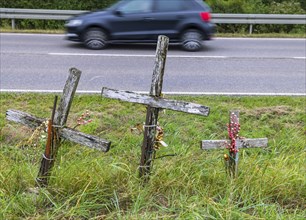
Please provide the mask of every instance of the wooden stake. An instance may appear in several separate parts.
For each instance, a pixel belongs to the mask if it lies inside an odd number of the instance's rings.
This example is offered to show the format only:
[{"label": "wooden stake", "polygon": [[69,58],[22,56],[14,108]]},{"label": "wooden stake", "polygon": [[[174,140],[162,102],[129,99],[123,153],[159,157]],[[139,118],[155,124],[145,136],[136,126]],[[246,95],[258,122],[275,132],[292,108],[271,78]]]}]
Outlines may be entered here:
[{"label": "wooden stake", "polygon": [[47,140],[45,150],[45,152],[42,159],[41,164],[37,178],[37,185],[43,187],[48,185],[48,178],[50,174],[49,173],[51,164],[51,160],[50,156],[51,150],[53,147],[55,139],[55,129],[53,128],[53,124],[57,101],[58,96],[55,96],[54,102],[53,106],[51,119],[49,119],[48,123]]},{"label": "wooden stake", "polygon": [[[141,159],[140,164],[139,175],[141,178],[144,177],[144,182],[148,181],[152,162],[155,152],[154,148],[155,140],[156,129],[158,117],[159,108],[155,108],[148,105],[147,110],[146,122],[144,130],[144,138],[142,148]],[[158,41],[156,52],[156,58],[153,73],[151,87],[150,92],[150,96],[155,97],[160,97],[161,95],[163,79],[166,59],[168,50],[169,38],[165,36],[159,36]]]}]

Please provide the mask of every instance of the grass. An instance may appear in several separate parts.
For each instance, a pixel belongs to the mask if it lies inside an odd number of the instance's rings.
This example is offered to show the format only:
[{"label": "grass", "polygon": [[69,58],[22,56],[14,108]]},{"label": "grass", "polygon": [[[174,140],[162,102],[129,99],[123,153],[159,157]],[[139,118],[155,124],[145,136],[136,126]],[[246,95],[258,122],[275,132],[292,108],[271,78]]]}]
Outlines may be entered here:
[{"label": "grass", "polygon": [[[72,127],[81,113],[88,109],[92,115],[93,122],[77,129],[113,141],[110,152],[103,153],[67,142],[62,143],[52,174],[49,186],[34,193],[35,179],[39,168],[44,142],[39,140],[36,146],[18,147],[20,142],[29,138],[32,132],[22,126],[5,120],[5,110],[14,108],[45,118],[50,117],[53,100],[53,94],[34,94],[0,93],[0,141],[0,219],[148,219],[303,219],[306,215],[306,183],[305,179],[306,163],[306,138],[305,97],[237,97],[215,96],[167,96],[171,98],[188,101],[211,106],[211,113],[209,117],[194,116],[168,110],[160,113],[159,123],[163,126],[165,132],[164,141],[170,146],[157,150],[157,156],[175,154],[176,156],[163,157],[155,160],[150,180],[146,186],[142,186],[137,170],[140,159],[140,147],[142,143],[142,136],[131,133],[130,129],[145,120],[146,108],[140,105],[121,102],[102,98],[98,95],[77,95],[74,100],[67,125]],[[223,163],[223,155],[227,150],[202,151],[199,146],[200,139],[223,139],[227,137],[226,126],[229,110],[240,109],[241,136],[253,138],[266,137],[270,140],[268,149],[250,149],[240,150],[239,175],[237,179],[231,179],[226,175]]]},{"label": "grass", "polygon": [[34,29],[13,29],[10,27],[1,27],[1,32],[4,33],[29,33],[46,34],[64,34],[65,32],[65,31],[61,29],[57,29],[53,30],[52,29],[48,30]]}]

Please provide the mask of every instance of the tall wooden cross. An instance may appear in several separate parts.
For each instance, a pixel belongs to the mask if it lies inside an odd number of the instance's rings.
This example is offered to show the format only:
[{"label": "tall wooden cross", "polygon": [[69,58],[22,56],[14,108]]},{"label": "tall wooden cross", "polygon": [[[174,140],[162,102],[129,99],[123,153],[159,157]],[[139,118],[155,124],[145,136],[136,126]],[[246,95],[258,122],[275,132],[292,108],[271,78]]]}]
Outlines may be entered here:
[{"label": "tall wooden cross", "polygon": [[228,173],[233,177],[237,177],[238,171],[239,149],[244,148],[258,148],[267,147],[268,142],[268,138],[258,138],[254,139],[238,137],[240,136],[238,134],[240,129],[239,116],[239,111],[230,111],[228,128],[229,140],[203,140],[200,147],[204,150],[218,149],[222,149],[229,148],[229,155],[225,154],[224,157]]},{"label": "tall wooden cross", "polygon": [[126,91],[122,91],[106,88],[104,87],[102,90],[102,96],[108,98],[116,99],[129,102],[134,103],[142,104],[147,106],[147,110],[146,121],[144,127],[144,137],[142,147],[141,159],[140,163],[139,172],[140,177],[145,177],[145,181],[147,181],[149,176],[151,167],[151,163],[153,159],[155,150],[154,146],[156,142],[156,129],[158,118],[158,114],[160,109],[167,109],[205,116],[208,116],[209,112],[209,108],[208,107],[197,104],[161,98],[162,87],[163,81],[164,71],[167,54],[169,39],[165,36],[159,36],[158,41],[156,52],[156,57],[154,66],[151,86],[150,90],[149,95],[144,95]]},{"label": "tall wooden cross", "polygon": [[[110,147],[110,142],[101,138],[86,134],[67,127],[65,126],[67,121],[70,109],[77,86],[81,75],[81,71],[75,68],[71,68],[69,71],[70,73],[66,82],[60,101],[59,106],[55,112],[56,102],[57,99],[55,99],[54,104],[53,111],[51,119],[48,124],[49,129],[48,136],[48,140],[46,146],[45,152],[43,154],[41,165],[37,178],[37,182],[39,186],[46,186],[50,175],[50,171],[54,164],[54,161],[62,139],[68,140],[78,144],[84,145],[88,147],[107,152]],[[24,125],[32,129],[39,127],[46,119],[38,118],[30,114],[16,110],[7,110],[6,115],[7,120],[19,123]]]}]

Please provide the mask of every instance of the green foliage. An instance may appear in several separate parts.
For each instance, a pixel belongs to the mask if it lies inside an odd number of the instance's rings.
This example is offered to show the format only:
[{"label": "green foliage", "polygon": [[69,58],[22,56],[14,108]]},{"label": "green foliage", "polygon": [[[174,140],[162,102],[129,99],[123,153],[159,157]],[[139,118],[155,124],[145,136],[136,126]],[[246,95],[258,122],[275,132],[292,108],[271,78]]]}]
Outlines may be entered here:
[{"label": "green foliage", "polygon": [[[102,98],[98,95],[75,95],[67,125],[71,127],[75,125],[77,119],[85,110],[89,110],[94,122],[77,128],[80,130],[112,141],[112,146],[109,152],[103,153],[67,142],[62,143],[52,174],[50,184],[47,188],[33,191],[44,145],[34,147],[20,148],[15,145],[32,134],[22,126],[5,120],[5,110],[10,109],[18,109],[45,118],[50,117],[54,95],[0,93],[0,171],[0,219],[166,219],[304,219],[306,213],[305,204],[306,193],[305,170],[306,159],[305,142],[306,121],[305,114],[305,97],[233,97],[211,96],[175,96],[166,98],[189,101],[210,106],[211,110],[209,117],[195,116],[168,110],[160,113],[159,122],[164,128],[164,141],[170,146],[157,150],[157,157],[171,154],[176,156],[163,157],[155,160],[150,180],[146,186],[142,186],[138,173],[142,135],[135,135],[129,131],[137,123],[142,123],[145,118],[145,106],[121,102]],[[223,157],[225,150],[202,151],[199,147],[199,141],[205,139],[223,139],[227,137],[226,124],[228,120],[228,111],[235,109],[240,110],[241,136],[256,138],[268,136],[269,144],[267,149],[246,149],[240,151],[238,179],[229,179],[225,172]]]},{"label": "green foliage", "polygon": [[[279,2],[274,1],[270,4],[269,11],[269,13],[274,14],[305,14],[305,10],[303,10],[298,0],[292,0],[290,1],[277,1]],[[305,33],[306,31],[305,26],[301,25],[255,25],[254,29],[254,33],[265,33],[269,32],[280,33]]]},{"label": "green foliage", "polygon": [[[241,14],[306,14],[306,5],[305,1],[295,0],[254,0],[250,1],[240,0],[208,0],[206,1],[212,8],[214,13],[234,13]],[[259,25],[254,25],[254,33],[260,34],[261,33],[306,33],[305,26],[301,25],[265,25],[261,24]],[[218,24],[218,33],[248,33],[249,26],[242,24]]]},{"label": "green foliage", "polygon": [[209,4],[215,13],[242,13],[261,13],[265,10],[265,6],[262,2],[261,0],[246,1],[244,0],[207,0],[206,2]]},{"label": "green foliage", "polygon": [[[295,3],[299,4],[304,11],[306,10],[306,1],[304,0],[262,0],[263,4],[267,5],[278,4],[282,4],[291,3],[295,4]],[[290,8],[287,9],[290,10]]]},{"label": "green foliage", "polygon": [[[13,0],[15,1],[7,0],[2,0],[0,3],[0,8],[13,8],[36,9],[45,9],[68,10],[86,10],[93,11],[103,9],[107,7],[118,0],[102,0],[104,1],[98,0],[83,1],[75,0],[48,0],[44,1],[38,0]],[[28,20],[22,19],[24,20],[16,20],[16,28],[19,29],[63,29],[64,21],[36,20]],[[3,20],[5,21],[1,21],[1,26],[5,25],[7,26],[9,22],[8,20]]]},{"label": "green foliage", "polygon": [[207,0],[206,2],[209,4],[215,13],[235,13],[248,14],[246,13],[255,14],[265,14],[263,13],[270,14],[304,14],[305,10],[304,5],[305,5],[304,1],[296,0],[251,0],[246,1],[244,0]]},{"label": "green foliage", "polygon": [[7,0],[2,0],[0,4],[1,9],[2,8],[16,8],[43,9],[74,10],[96,10],[105,8],[117,1],[118,0],[102,0],[104,1],[98,0],[81,1],[77,0],[48,0],[44,1],[38,0],[13,0],[15,1]]}]

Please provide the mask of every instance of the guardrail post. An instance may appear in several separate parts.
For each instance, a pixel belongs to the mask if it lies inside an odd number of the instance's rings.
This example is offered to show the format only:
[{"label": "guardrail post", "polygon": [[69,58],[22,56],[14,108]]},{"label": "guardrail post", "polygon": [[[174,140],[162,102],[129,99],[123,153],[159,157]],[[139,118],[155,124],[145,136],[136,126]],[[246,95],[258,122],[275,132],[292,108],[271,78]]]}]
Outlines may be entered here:
[{"label": "guardrail post", "polygon": [[15,28],[15,19],[12,19],[11,22],[11,26],[13,31]]},{"label": "guardrail post", "polygon": [[250,24],[249,29],[249,34],[252,34],[253,28],[253,24]]}]

